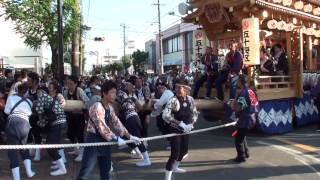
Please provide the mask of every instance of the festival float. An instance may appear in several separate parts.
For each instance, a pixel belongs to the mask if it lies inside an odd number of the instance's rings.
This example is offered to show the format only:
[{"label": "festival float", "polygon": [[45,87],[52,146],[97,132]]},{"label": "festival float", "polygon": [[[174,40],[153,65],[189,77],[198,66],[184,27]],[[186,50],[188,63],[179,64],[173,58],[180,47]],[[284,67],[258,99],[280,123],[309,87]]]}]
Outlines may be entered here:
[{"label": "festival float", "polygon": [[[319,121],[317,108],[312,97],[303,91],[303,87],[310,86],[314,86],[319,80],[319,75],[317,71],[320,67],[319,45],[320,31],[320,1],[312,0],[189,0],[186,4],[182,3],[179,8],[180,12],[185,10],[184,22],[198,24],[200,28],[195,33],[202,32],[206,34],[215,53],[220,55],[220,58],[224,58],[228,48],[228,44],[233,40],[242,44],[243,52],[243,61],[252,86],[256,89],[260,102],[260,109],[257,126],[263,133],[270,134],[276,134],[288,132],[293,130],[294,125],[300,126],[317,121]],[[281,44],[287,56],[289,64],[289,71],[288,75],[283,75],[263,76],[257,73],[256,67],[260,64],[260,46],[268,42],[271,44]],[[200,53],[195,52],[196,55]]]}]

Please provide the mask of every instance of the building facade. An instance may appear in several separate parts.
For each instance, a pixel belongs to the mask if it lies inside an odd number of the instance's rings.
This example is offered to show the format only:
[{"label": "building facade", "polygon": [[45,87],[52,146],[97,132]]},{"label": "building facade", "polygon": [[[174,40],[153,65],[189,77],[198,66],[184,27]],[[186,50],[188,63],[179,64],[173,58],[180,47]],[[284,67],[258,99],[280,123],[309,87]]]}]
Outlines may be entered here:
[{"label": "building facade", "polygon": [[4,67],[12,66],[16,69],[27,69],[31,71],[37,72],[41,74],[45,68],[46,64],[50,64],[51,60],[51,51],[49,46],[43,46],[37,50],[28,47],[24,44],[24,40],[19,34],[15,33],[14,28],[14,24],[11,20],[5,21],[4,17],[0,17],[0,22],[1,26],[0,31],[0,57],[3,61]]},{"label": "building facade", "polygon": [[[193,58],[193,32],[199,28],[199,26],[193,24],[187,23],[182,23],[173,26],[163,31],[162,32],[163,56],[163,60],[164,70],[167,71],[174,68],[177,68],[182,71],[187,67],[188,67]],[[156,59],[157,69],[159,69],[159,58],[160,60],[159,51],[159,35],[157,35],[156,40]]]},{"label": "building facade", "polygon": [[145,52],[149,53],[148,54],[147,62],[146,63],[145,68],[146,70],[151,72],[151,70],[155,72],[156,70],[156,42],[153,38],[153,40],[150,40],[145,43]]}]

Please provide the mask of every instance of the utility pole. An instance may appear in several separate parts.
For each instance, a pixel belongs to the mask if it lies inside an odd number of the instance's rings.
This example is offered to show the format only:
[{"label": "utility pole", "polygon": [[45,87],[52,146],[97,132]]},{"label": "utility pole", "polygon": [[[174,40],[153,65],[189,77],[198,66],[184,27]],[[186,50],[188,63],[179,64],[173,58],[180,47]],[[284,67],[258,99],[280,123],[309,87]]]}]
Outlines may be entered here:
[{"label": "utility pole", "polygon": [[[80,75],[80,51],[79,53],[80,47],[80,25],[79,25],[76,30],[73,34],[72,45],[72,59],[71,63],[72,69],[72,75],[79,77]],[[82,13],[80,11],[80,0],[76,0],[76,13],[78,14]]]},{"label": "utility pole", "polygon": [[56,75],[60,76],[64,74],[64,66],[63,49],[64,44],[63,39],[63,17],[62,19],[63,13],[63,0],[57,0],[58,10],[58,58],[57,65],[55,65],[53,66],[58,68],[56,69],[55,69],[57,74]]},{"label": "utility pole", "polygon": [[126,30],[127,26],[124,24],[119,25],[123,28],[123,36],[124,34],[123,39],[123,52],[124,50],[123,57],[127,56],[126,55]]},{"label": "utility pole", "polygon": [[163,65],[163,49],[162,40],[161,25],[160,7],[161,3],[160,5],[160,0],[157,0],[157,3],[153,5],[156,5],[158,9],[158,21],[159,37],[159,61],[158,63],[160,67],[159,68],[158,72],[161,74],[165,73],[164,72]]}]

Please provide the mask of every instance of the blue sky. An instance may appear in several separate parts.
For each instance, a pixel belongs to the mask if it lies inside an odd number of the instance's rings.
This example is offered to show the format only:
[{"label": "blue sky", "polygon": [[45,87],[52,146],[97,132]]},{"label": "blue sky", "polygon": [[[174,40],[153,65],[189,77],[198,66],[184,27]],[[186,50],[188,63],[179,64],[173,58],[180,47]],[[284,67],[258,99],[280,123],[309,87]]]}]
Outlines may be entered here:
[{"label": "blue sky", "polygon": [[[110,55],[121,56],[123,53],[123,32],[120,24],[124,23],[128,26],[127,31],[127,40],[131,40],[135,41],[135,49],[144,49],[144,42],[151,39],[155,39],[155,33],[158,29],[157,23],[157,7],[152,4],[157,2],[157,0],[82,0],[82,11],[84,19],[84,23],[93,28],[88,33],[87,31],[85,43],[87,52],[94,51],[98,51],[100,55],[106,55],[108,51]],[[162,25],[163,29],[167,28],[174,24],[178,23],[180,18],[176,16],[172,16],[168,15],[168,12],[173,11],[178,15],[178,4],[186,0],[160,0],[161,5],[161,11]],[[91,40],[95,37],[104,37],[106,38],[105,42],[95,42]],[[87,55],[89,65],[96,62],[96,57]],[[132,52],[133,50],[126,49],[128,53]]]}]

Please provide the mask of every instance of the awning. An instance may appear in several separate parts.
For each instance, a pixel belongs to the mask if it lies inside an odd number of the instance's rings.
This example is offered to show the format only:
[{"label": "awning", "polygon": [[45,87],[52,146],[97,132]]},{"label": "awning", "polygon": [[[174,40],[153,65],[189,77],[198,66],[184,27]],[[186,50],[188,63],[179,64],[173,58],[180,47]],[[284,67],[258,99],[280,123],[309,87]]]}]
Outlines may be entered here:
[{"label": "awning", "polygon": [[164,66],[178,65],[182,65],[182,59],[168,59],[170,60],[165,60],[164,62]]}]

